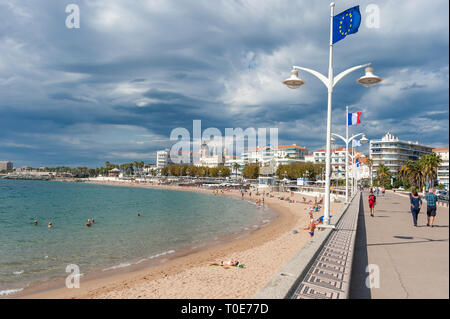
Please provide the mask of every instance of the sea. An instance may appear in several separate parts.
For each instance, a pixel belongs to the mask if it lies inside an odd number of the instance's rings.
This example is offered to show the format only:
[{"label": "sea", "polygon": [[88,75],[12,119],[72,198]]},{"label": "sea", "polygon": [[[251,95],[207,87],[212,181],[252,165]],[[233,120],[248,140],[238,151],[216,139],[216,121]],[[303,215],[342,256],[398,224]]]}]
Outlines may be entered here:
[{"label": "sea", "polygon": [[[187,251],[216,242],[220,243],[221,238],[233,236],[238,237],[271,221],[278,214],[267,208],[262,208],[249,201],[238,198],[202,193],[146,188],[115,186],[70,182],[14,180],[0,180],[0,296],[5,296],[46,281],[66,277],[68,265],[75,265],[80,268],[81,276],[94,272],[103,273],[116,269],[128,267],[154,259],[168,258],[180,251]],[[88,219],[94,219],[95,223],[90,227],[84,226]],[[53,228],[46,226],[51,220]],[[34,220],[38,220],[38,226],[33,225]]]}]

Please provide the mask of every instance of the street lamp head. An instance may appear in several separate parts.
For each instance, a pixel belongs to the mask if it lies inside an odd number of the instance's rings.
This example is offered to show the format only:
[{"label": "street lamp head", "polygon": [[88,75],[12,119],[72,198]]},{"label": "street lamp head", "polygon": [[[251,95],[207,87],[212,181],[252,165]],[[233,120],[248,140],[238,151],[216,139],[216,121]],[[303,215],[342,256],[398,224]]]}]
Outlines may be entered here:
[{"label": "street lamp head", "polygon": [[379,77],[373,74],[373,68],[369,67],[368,66],[365,70],[365,75],[359,78],[357,81],[358,82],[364,86],[366,87],[370,87],[373,86],[382,81],[383,80]]},{"label": "street lamp head", "polygon": [[301,80],[298,76],[298,69],[297,71],[294,67],[291,72],[290,77],[282,82],[284,84],[290,88],[292,89],[296,89],[305,84],[305,81]]},{"label": "street lamp head", "polygon": [[330,141],[333,145],[336,141],[335,139],[332,135],[331,137]]},{"label": "street lamp head", "polygon": [[363,144],[368,142],[369,141],[364,134],[360,140],[361,144],[362,142]]}]

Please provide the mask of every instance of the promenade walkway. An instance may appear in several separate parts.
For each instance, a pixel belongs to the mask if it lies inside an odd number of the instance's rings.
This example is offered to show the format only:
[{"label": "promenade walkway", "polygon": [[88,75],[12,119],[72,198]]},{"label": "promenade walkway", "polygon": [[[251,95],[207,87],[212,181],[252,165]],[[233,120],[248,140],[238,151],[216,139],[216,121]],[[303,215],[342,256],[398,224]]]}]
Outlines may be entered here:
[{"label": "promenade walkway", "polygon": [[[409,208],[409,197],[391,192],[378,196],[375,211],[375,217],[370,217],[369,209],[367,200],[368,192],[364,192],[361,200],[356,239],[350,290],[350,299],[367,298],[378,299],[382,298],[393,299],[418,298],[449,298],[449,208],[438,206],[435,227],[431,228],[426,226],[426,203],[425,200],[419,218],[418,227],[413,226],[412,218]],[[369,264],[374,265],[369,268],[373,271],[371,286],[367,289],[366,282],[368,275],[366,271]],[[378,281],[376,275],[378,267],[379,273]]]}]

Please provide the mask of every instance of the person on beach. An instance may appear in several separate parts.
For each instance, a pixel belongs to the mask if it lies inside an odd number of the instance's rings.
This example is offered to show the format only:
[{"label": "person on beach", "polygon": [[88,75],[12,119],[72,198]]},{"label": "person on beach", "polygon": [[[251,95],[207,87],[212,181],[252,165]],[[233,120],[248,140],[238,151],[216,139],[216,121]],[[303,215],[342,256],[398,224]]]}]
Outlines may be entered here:
[{"label": "person on beach", "polygon": [[[315,229],[316,227],[316,223],[314,219],[312,217],[308,226],[309,227],[304,228],[304,230],[308,230],[311,238],[314,236]],[[312,211],[310,214],[310,218],[312,215]]]},{"label": "person on beach", "polygon": [[422,200],[418,194],[418,193],[415,189],[410,195],[410,199],[411,211],[413,219],[414,226],[417,227],[418,214],[420,213],[421,208],[422,204]]},{"label": "person on beach", "polygon": [[427,226],[432,227],[433,227],[434,220],[436,215],[436,209],[437,197],[435,194],[436,190],[434,189],[430,189],[428,193],[426,194],[425,198],[427,202]]},{"label": "person on beach", "polygon": [[385,189],[383,186],[381,190],[383,197],[385,193]]},{"label": "person on beach", "polygon": [[229,261],[225,263],[222,261],[218,262],[214,262],[210,263],[210,265],[231,266],[237,266],[239,265],[239,261],[237,261],[229,260]]},{"label": "person on beach", "polygon": [[368,199],[370,211],[370,216],[373,217],[374,217],[374,209],[376,202],[376,197],[373,192],[373,190],[371,190]]}]

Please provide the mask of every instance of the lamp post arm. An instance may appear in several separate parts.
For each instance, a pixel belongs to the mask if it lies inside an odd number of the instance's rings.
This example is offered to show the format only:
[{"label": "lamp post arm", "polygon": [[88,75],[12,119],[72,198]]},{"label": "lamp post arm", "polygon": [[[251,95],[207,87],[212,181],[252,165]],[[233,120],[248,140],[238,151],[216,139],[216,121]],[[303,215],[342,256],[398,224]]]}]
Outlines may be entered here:
[{"label": "lamp post arm", "polygon": [[361,135],[363,135],[363,133],[358,133],[360,134],[357,134],[351,137],[348,142],[350,143],[353,139]]},{"label": "lamp post arm", "polygon": [[371,63],[369,63],[367,64],[361,65],[350,68],[338,74],[334,79],[333,83],[333,87],[343,78],[350,73],[359,69],[367,67],[371,65]]},{"label": "lamp post arm", "polygon": [[342,141],[343,139],[343,142],[347,144],[347,140],[343,137],[338,134],[334,133],[332,133],[330,134],[341,139]]},{"label": "lamp post arm", "polygon": [[319,72],[318,72],[314,70],[302,67],[297,66],[293,66],[294,69],[299,69],[307,72],[312,74],[321,80],[328,89],[330,85],[330,82],[328,78]]}]

